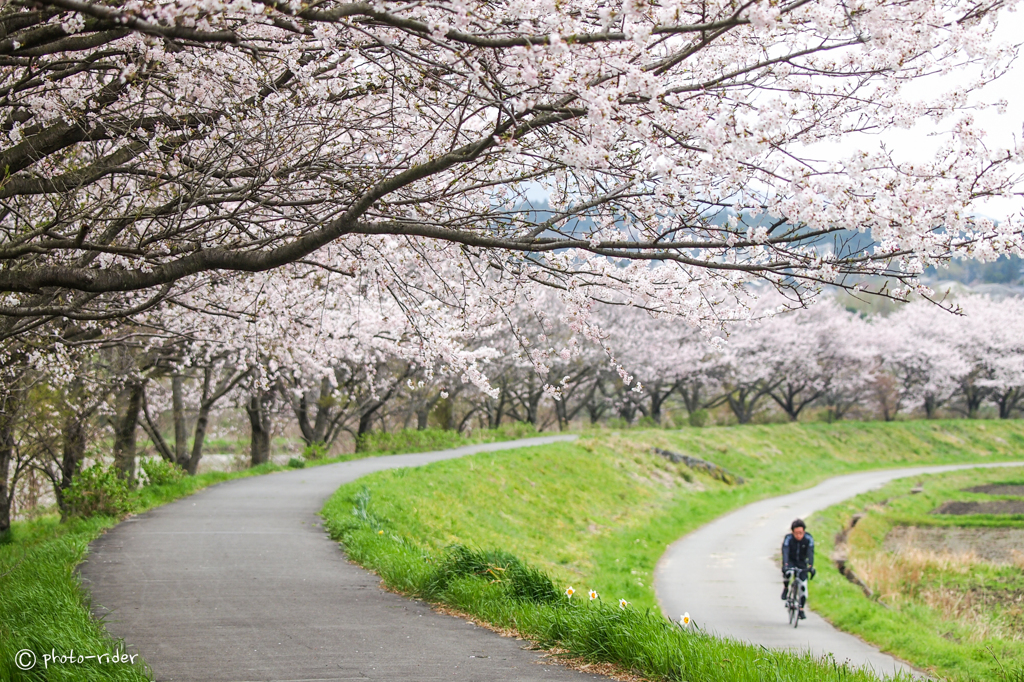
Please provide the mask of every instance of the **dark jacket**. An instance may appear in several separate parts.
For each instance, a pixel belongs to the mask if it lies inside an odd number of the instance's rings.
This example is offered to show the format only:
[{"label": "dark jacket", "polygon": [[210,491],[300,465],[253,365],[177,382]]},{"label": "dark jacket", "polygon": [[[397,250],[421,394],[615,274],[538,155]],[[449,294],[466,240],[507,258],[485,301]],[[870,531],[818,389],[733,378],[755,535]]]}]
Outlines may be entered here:
[{"label": "dark jacket", "polygon": [[782,545],[782,555],[783,571],[789,568],[794,568],[805,570],[812,566],[814,561],[814,542],[811,534],[805,532],[804,537],[801,541],[797,541],[791,533],[786,536]]}]

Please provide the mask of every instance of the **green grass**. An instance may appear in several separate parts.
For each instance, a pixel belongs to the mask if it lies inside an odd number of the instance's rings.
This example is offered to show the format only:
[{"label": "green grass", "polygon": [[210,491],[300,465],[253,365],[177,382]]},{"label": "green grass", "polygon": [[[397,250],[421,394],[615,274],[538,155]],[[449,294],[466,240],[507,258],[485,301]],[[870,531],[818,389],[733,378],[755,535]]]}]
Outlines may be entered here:
[{"label": "green grass", "polygon": [[[684,643],[655,616],[643,615],[655,603],[649,586],[651,571],[666,542],[746,502],[811,483],[832,474],[881,464],[897,466],[920,462],[1005,458],[1024,448],[1024,430],[1013,423],[953,422],[882,424],[818,424],[612,433],[592,432],[575,445],[489,454],[435,465],[428,471],[413,470],[364,479],[372,492],[367,513],[386,519],[387,535],[367,532],[365,547],[397,545],[406,549],[386,552],[374,559],[393,584],[410,589],[422,575],[424,551],[434,557],[455,540],[477,547],[505,547],[561,582],[570,581],[581,591],[593,586],[612,599],[627,598],[635,607],[627,612],[578,609],[552,619],[550,606],[521,602],[516,612],[508,611],[509,600],[496,600],[477,579],[458,578],[446,588],[465,607],[498,622],[518,623],[547,643],[558,641],[584,652],[601,646],[629,665],[660,667],[677,676],[682,669],[693,679],[776,679],[773,670],[792,670],[785,675],[812,678],[818,669],[780,655],[745,650],[732,667],[721,664],[729,655],[703,642],[704,635],[689,633]],[[52,517],[14,524],[11,543],[0,545],[0,680],[146,680],[144,665],[56,665],[27,675],[13,667],[13,654],[22,649],[102,653],[120,647],[90,616],[87,599],[73,570],[86,554],[89,543],[118,520],[106,517],[62,523]],[[481,431],[466,439],[410,432],[375,443],[376,451],[307,463],[313,465],[397,451],[425,450],[532,435],[509,427],[497,433]],[[712,460],[750,479],[748,485],[732,488],[698,475],[688,484],[682,469],[647,454],[651,446],[679,450]],[[280,470],[276,465],[266,465],[241,472],[212,472],[139,492],[138,510],[147,510],[221,481]],[[679,662],[669,650],[655,662],[648,650],[634,650],[630,631],[684,652],[695,668],[671,668]],[[381,494],[383,483],[395,488],[410,485],[408,496]],[[747,678],[708,672],[700,665],[725,671],[745,669]],[[352,503],[341,502],[338,514],[350,516]],[[415,503],[403,512],[394,503]],[[457,495],[444,486],[460,485]]]},{"label": "green grass", "polygon": [[372,432],[362,437],[359,451],[344,457],[349,459],[367,456],[367,453],[380,454],[390,454],[420,452],[454,448],[470,444],[487,443],[533,437],[539,435],[534,426],[527,423],[505,424],[497,429],[478,430],[466,436],[457,431],[432,428],[421,430],[407,429],[391,432]]},{"label": "green grass", "polygon": [[[618,630],[593,632],[602,616],[524,603],[501,598],[501,591],[478,578],[457,580],[440,597],[426,589],[447,547],[455,543],[479,550],[500,548],[550,576],[561,590],[571,584],[581,594],[592,588],[609,600],[628,599],[634,614],[657,613],[650,575],[668,543],[726,512],[752,501],[809,486],[830,476],[862,469],[932,463],[1009,459],[1024,448],[1024,426],[1017,423],[940,422],[801,424],[665,431],[593,432],[575,443],[480,455],[433,464],[419,469],[379,472],[341,488],[323,509],[332,535],[343,542],[351,558],[378,572],[393,589],[436,599],[502,626],[511,626],[547,645],[554,644],[593,660],[613,660],[659,679],[761,680],[764,651],[668,630],[660,615],[627,624],[636,630],[633,644],[612,644],[610,640],[625,636]],[[652,446],[678,451],[713,461],[746,478],[746,485],[731,487],[649,453]],[[839,668],[792,661],[783,654],[771,654],[773,668],[786,678],[836,679]],[[675,654],[658,647],[683,647],[690,659],[713,661],[708,667],[674,668]],[[680,639],[705,642],[691,651]]]},{"label": "green grass", "polygon": [[[71,650],[86,655],[123,651],[123,644],[109,636],[101,624],[91,618],[87,597],[73,568],[86,557],[89,543],[120,520],[103,516],[60,523],[54,514],[30,522],[13,523],[9,542],[0,546],[0,680],[15,682],[32,680],[133,681],[149,679],[143,662],[136,658],[136,665],[110,664],[53,664],[42,670],[42,662],[31,672],[20,671],[15,665],[14,657],[21,649],[29,649],[40,655],[51,650],[66,653]],[[372,451],[307,462],[311,466],[398,452],[415,452],[482,442],[492,442],[533,435],[533,428],[509,426],[495,431],[479,431],[470,437],[434,430],[424,432],[408,431],[370,440]],[[228,480],[280,471],[288,468],[272,464],[266,464],[238,472],[208,472],[167,485],[145,487],[137,492],[136,511],[141,512],[191,494],[205,487]]]},{"label": "green grass", "polygon": [[430,552],[394,532],[391,519],[377,515],[371,494],[360,488],[353,497],[335,496],[324,510],[330,532],[344,541],[350,557],[380,573],[391,588],[435,601],[476,616],[496,626],[515,630],[547,647],[557,647],[570,655],[593,661],[611,661],[655,679],[719,682],[778,680],[809,680],[867,682],[878,679],[870,674],[811,657],[771,651],[710,636],[700,631],[685,631],[661,617],[655,610],[632,604],[620,609],[616,600],[605,597],[590,601],[581,589],[572,600],[565,597],[561,587],[507,551],[476,551],[455,547],[442,552]]},{"label": "green grass", "polygon": [[[882,543],[895,526],[988,528],[1024,526],[1019,516],[970,515],[960,516],[934,515],[927,513],[949,500],[969,501],[995,499],[989,495],[961,492],[963,488],[994,482],[1024,482],[1024,468],[954,472],[901,480],[834,506],[811,517],[813,525],[820,530],[817,543],[822,556],[829,556],[834,549],[835,536],[855,513],[866,513],[847,537],[851,567],[876,591],[872,599],[833,570],[820,571],[815,593],[815,607],[837,625],[937,675],[954,680],[1024,681],[1024,603],[1024,573],[1021,566],[1003,565],[917,553],[899,555],[887,552]],[[925,490],[917,495],[909,492],[920,481]]]},{"label": "green grass", "polygon": [[[89,680],[134,681],[147,679],[141,665],[107,664],[51,664],[44,669],[42,657],[53,649],[65,654],[72,650],[87,655],[111,654],[115,651],[123,651],[123,644],[112,639],[83,606],[83,596],[78,580],[71,571],[84,555],[88,542],[111,523],[109,519],[99,518],[60,524],[53,517],[34,522],[18,524],[14,527],[13,542],[0,548],[0,621],[0,679],[15,682],[23,680]],[[15,653],[27,648],[41,657],[33,671],[24,672],[15,667]]]}]

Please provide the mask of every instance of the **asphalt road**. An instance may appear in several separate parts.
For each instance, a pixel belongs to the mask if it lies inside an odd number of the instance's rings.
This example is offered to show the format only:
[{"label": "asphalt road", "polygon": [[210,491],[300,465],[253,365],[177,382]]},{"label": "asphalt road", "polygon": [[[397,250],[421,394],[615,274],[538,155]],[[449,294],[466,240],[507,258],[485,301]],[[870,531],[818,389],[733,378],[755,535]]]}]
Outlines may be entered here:
[{"label": "asphalt road", "polygon": [[542,655],[522,648],[524,644],[433,611],[425,604],[381,591],[377,577],[348,562],[337,544],[328,538],[317,515],[323,503],[340,485],[377,470],[420,465],[470,454],[571,440],[575,436],[555,436],[467,447],[447,451],[373,458],[230,481],[125,521],[94,542],[80,572],[85,586],[92,593],[94,615],[104,618],[109,631],[150,664],[157,681],[207,682],[385,680],[426,682],[431,680],[544,681],[578,681],[597,677],[554,665],[538,665]]},{"label": "asphalt road", "polygon": [[[781,543],[792,521],[899,478],[977,467],[1021,466],[1024,462],[1009,463],[932,466],[867,472],[832,478],[808,490],[751,504],[716,520],[672,544],[656,565],[654,587],[664,615],[674,620],[687,611],[697,625],[717,634],[777,649],[808,650],[817,655],[832,653],[839,662],[848,661],[857,666],[868,666],[881,673],[911,669],[850,634],[838,631],[822,618],[813,613],[814,582],[810,582],[808,618],[795,629],[789,626],[787,612],[781,599],[782,577],[775,558],[781,554]],[[830,558],[818,556],[815,561],[819,565]]]}]

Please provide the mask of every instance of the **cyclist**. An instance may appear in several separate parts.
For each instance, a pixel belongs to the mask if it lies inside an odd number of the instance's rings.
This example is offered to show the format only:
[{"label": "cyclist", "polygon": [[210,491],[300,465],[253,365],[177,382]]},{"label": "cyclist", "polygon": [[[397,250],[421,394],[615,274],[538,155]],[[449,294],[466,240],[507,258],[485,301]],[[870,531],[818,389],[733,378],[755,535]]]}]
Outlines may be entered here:
[{"label": "cyclist", "polygon": [[786,601],[789,584],[789,571],[795,571],[801,583],[799,619],[805,619],[804,607],[807,599],[807,581],[814,576],[816,572],[813,566],[814,558],[814,543],[812,535],[806,532],[806,525],[802,519],[795,519],[791,525],[791,533],[786,535],[782,545],[782,569],[784,580],[784,587],[781,598]]}]

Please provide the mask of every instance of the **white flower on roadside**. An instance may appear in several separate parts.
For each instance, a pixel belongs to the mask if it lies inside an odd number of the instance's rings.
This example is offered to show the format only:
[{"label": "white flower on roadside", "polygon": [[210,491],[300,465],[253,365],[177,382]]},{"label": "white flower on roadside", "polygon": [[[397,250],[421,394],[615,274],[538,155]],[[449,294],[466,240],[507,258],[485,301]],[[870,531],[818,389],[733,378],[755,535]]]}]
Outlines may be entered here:
[{"label": "white flower on roadside", "polygon": [[629,605],[628,601],[624,599],[620,599],[619,602],[619,607],[620,609],[624,609]]},{"label": "white flower on roadside", "polygon": [[589,596],[590,600],[594,600],[598,598],[598,594],[595,590],[591,589],[588,594],[589,594]]},{"label": "white flower on roadside", "polygon": [[569,586],[565,591],[567,598],[571,599],[575,591],[573,587]]},{"label": "white flower on roadside", "polygon": [[691,618],[688,612],[684,612],[684,613],[680,618],[679,623],[682,627],[686,628],[690,626],[691,622]]}]

